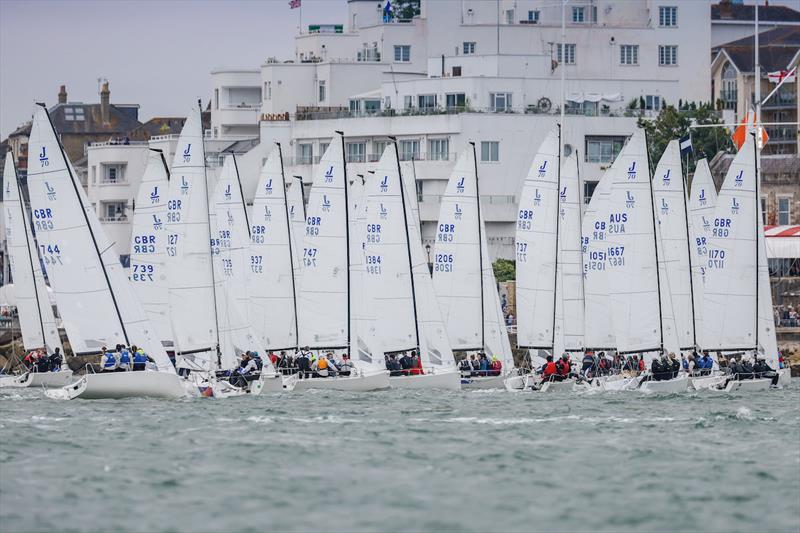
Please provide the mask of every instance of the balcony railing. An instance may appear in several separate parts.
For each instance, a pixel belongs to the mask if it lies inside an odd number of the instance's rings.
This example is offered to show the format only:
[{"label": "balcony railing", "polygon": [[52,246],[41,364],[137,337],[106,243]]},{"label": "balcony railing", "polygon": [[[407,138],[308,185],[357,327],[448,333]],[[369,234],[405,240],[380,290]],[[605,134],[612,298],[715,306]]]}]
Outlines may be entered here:
[{"label": "balcony railing", "polygon": [[220,108],[222,110],[232,110],[236,111],[241,110],[249,111],[256,110],[260,110],[261,106],[260,102],[258,103],[241,103],[237,104],[231,103],[221,105]]},{"label": "balcony railing", "polygon": [[[405,162],[412,160],[412,154],[414,162],[438,162],[447,163],[455,160],[458,154],[451,152],[444,153],[440,152],[411,154],[400,151],[400,160]],[[315,165],[320,163],[321,155],[314,155],[313,157],[307,156],[284,156],[283,161],[285,166],[304,165]],[[346,160],[349,163],[374,163],[379,162],[382,152],[378,153],[358,154],[346,154]]]},{"label": "balcony railing", "polygon": [[771,127],[767,126],[766,131],[769,137],[769,142],[796,142],[798,138],[798,129],[794,127]]},{"label": "balcony railing", "polygon": [[[516,195],[481,195],[481,200],[482,204],[501,205],[516,205],[517,203]],[[444,195],[428,195],[424,194],[422,195],[417,195],[417,198],[420,203],[440,203]]]}]

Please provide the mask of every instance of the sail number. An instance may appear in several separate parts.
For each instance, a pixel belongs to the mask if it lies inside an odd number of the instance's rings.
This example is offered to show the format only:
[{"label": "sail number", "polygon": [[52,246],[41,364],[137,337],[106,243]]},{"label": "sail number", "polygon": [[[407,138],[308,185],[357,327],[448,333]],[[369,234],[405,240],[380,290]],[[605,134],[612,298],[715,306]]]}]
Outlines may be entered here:
[{"label": "sail number", "polygon": [[624,246],[614,246],[608,248],[608,261],[610,266],[614,267],[621,266],[625,266],[624,250]]},{"label": "sail number", "polygon": [[61,265],[63,264],[60,256],[60,247],[56,244],[54,245],[50,244],[46,245],[42,244],[40,247],[40,254],[44,263],[47,265],[54,265],[58,264]]},{"label": "sail number", "polygon": [[524,242],[519,242],[519,240],[516,244],[516,253],[517,261],[522,262],[526,262],[527,256],[527,249],[528,243]]},{"label": "sail number", "polygon": [[717,268],[721,269],[724,268],[726,254],[725,250],[717,249],[708,249],[708,258],[707,263],[709,268]]},{"label": "sail number", "polygon": [[154,281],[154,274],[155,270],[154,265],[142,264],[132,264],[133,271],[131,278],[132,281],[141,282],[150,282]]},{"label": "sail number", "polygon": [[169,234],[167,237],[167,245],[166,249],[169,256],[174,257],[177,255],[177,251],[178,235],[176,234]]},{"label": "sail number", "polygon": [[436,253],[435,258],[434,270],[437,272],[453,272],[453,254]]},{"label": "sail number", "polygon": [[533,214],[533,210],[524,209],[519,211],[518,217],[518,221],[517,225],[518,229],[526,230],[530,230],[532,226]]},{"label": "sail number", "polygon": [[368,273],[378,275],[382,273],[381,266],[381,262],[382,260],[380,255],[365,255],[366,270]]},{"label": "sail number", "polygon": [[437,235],[437,242],[452,242],[453,240],[456,227],[455,224],[439,224]]},{"label": "sail number", "polygon": [[251,225],[251,242],[254,244],[264,244],[265,240],[266,232],[266,225]]},{"label": "sail number", "polygon": [[317,253],[317,248],[304,248],[303,259],[303,263],[305,267],[317,267],[316,261]]},{"label": "sail number", "polygon": [[250,262],[251,272],[259,274],[263,273],[263,255],[250,255]]}]

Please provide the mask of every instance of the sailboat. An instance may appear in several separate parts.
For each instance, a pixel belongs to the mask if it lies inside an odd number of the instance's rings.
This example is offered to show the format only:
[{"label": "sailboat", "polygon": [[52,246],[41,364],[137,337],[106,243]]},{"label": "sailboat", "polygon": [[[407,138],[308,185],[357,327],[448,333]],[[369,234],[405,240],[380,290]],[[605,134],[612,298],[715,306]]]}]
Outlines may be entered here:
[{"label": "sailboat", "polygon": [[486,353],[488,357],[496,357],[501,361],[503,369],[499,376],[471,376],[462,378],[462,386],[467,389],[504,388],[503,379],[516,371],[510,344],[501,308],[494,275],[488,252],[485,225],[481,211],[476,159],[474,143],[470,143],[458,157],[442,199],[435,243],[433,283],[453,350]]},{"label": "sailboat", "polygon": [[[704,297],[703,323],[704,327],[703,349],[720,352],[747,352],[764,357],[771,368],[778,369],[778,357],[768,277],[766,251],[758,189],[758,171],[756,163],[756,142],[753,133],[749,133],[727,172],[718,196],[708,240]],[[770,387],[771,379],[755,379],[730,382],[726,390],[762,390]]]},{"label": "sailboat", "polygon": [[421,372],[417,374],[389,377],[392,388],[434,388],[460,390],[461,382],[435,295],[430,274],[422,247],[419,226],[415,218],[400,167],[396,140],[385,148],[376,168],[377,178],[370,183],[366,195],[366,227],[370,236],[365,242],[364,253],[366,272],[366,292],[371,295],[377,322],[377,330],[385,354],[396,354],[414,351],[420,356]]},{"label": "sailboat", "polygon": [[147,163],[136,198],[133,217],[129,277],[143,306],[145,312],[165,348],[172,348],[172,333],[169,316],[168,286],[166,272],[166,233],[167,195],[169,184],[169,170],[162,151],[157,149],[150,149]]},{"label": "sailboat", "polygon": [[[36,243],[32,234],[28,214],[25,208],[12,154],[6,156],[4,172],[5,182],[4,204],[6,233],[10,271],[13,279],[17,305],[17,309],[23,344],[26,350],[44,349],[47,355],[51,355],[57,347],[63,351],[56,321],[45,283]],[[0,386],[21,387],[37,386],[58,387],[66,385],[73,376],[62,354],[62,366],[54,372],[28,372],[0,382]],[[41,223],[37,219],[37,228],[46,221]]]},{"label": "sailboat", "polygon": [[[649,161],[644,130],[637,128],[617,158],[622,164],[613,175],[609,200],[607,251],[606,259],[608,271],[609,292],[611,297],[612,323],[615,333],[617,349],[620,354],[636,353],[650,355],[650,359],[664,351],[664,337],[661,280],[658,255],[656,223],[653,201],[653,184],[650,176]],[[652,392],[679,392],[688,388],[688,377],[682,376],[671,380],[644,382],[640,388]]]},{"label": "sailboat", "polygon": [[100,354],[102,347],[120,344],[139,346],[155,360],[156,369],[138,372],[88,373],[77,381],[62,388],[45,391],[48,396],[59,399],[86,398],[116,398],[132,396],[180,397],[186,394],[184,387],[134,292],[133,287],[123,271],[116,249],[108,240],[64,152],[45,106],[39,104],[34,113],[29,149],[32,155],[29,159],[28,186],[33,217],[37,228],[38,243],[73,352],[78,356]]},{"label": "sailboat", "polygon": [[708,252],[708,240],[711,236],[713,217],[717,201],[717,193],[707,161],[704,157],[697,162],[691,185],[689,200],[691,247],[692,251],[692,279],[694,302],[696,341],[698,346],[705,346],[703,321],[704,297],[704,290],[707,266]]},{"label": "sailboat", "polygon": [[301,347],[319,351],[345,351],[350,354],[356,370],[349,376],[303,379],[297,382],[296,389],[318,388],[357,391],[384,389],[390,387],[382,352],[375,347],[374,336],[366,327],[365,309],[360,288],[362,280],[359,255],[361,243],[357,233],[351,230],[355,217],[351,217],[351,200],[348,196],[351,185],[348,180],[344,158],[344,135],[338,131],[339,139],[329,145],[322,157],[309,198],[303,248],[300,290],[298,299],[299,323],[299,343]]}]

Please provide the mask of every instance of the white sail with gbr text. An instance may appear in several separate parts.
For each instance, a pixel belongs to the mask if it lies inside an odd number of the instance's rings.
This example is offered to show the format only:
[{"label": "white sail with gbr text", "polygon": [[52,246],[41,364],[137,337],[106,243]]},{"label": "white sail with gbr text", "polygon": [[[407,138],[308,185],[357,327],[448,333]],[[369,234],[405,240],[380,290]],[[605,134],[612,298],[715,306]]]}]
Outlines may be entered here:
[{"label": "white sail with gbr text", "polygon": [[717,193],[709,167],[706,159],[702,159],[697,162],[695,172],[692,180],[689,200],[691,249],[693,254],[692,271],[693,279],[695,319],[697,342],[700,347],[705,347],[703,319],[705,282],[707,269],[708,247],[708,240],[711,236],[713,216],[717,201]]},{"label": "white sail with gbr text", "polygon": [[[45,282],[35,240],[32,234],[27,211],[24,205],[13,159],[13,155],[9,152],[6,156],[4,172],[5,189],[3,200],[5,216],[6,243],[8,251],[9,265],[15,292],[16,304],[23,344],[26,349],[45,348],[48,354],[52,354],[57,347],[61,348],[60,336]],[[46,218],[37,217],[36,222],[37,228],[50,225]]]}]

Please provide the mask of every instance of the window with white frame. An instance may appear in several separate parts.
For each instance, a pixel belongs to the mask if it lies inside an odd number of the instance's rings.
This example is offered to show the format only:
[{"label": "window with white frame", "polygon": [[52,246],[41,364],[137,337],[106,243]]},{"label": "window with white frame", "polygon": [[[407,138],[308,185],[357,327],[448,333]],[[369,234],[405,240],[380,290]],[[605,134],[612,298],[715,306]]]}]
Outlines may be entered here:
[{"label": "window with white frame", "polygon": [[536,10],[529,10],[528,13],[528,19],[527,19],[529,23],[538,23],[540,19],[540,11]]},{"label": "window with white frame", "polygon": [[375,162],[379,160],[385,150],[386,146],[388,145],[388,141],[378,140],[374,140],[373,143],[373,152],[370,156],[370,162]]},{"label": "window with white frame", "polygon": [[413,106],[413,96],[411,95],[405,95],[404,98],[404,109],[411,109]]},{"label": "window with white frame", "polygon": [[297,148],[298,164],[312,164],[313,160],[313,144],[309,143],[298,143]]},{"label": "window with white frame", "polygon": [[562,54],[562,45],[560,42],[557,46],[557,61],[560,65],[563,61],[563,63],[569,65],[576,63],[576,44],[572,43],[565,43],[564,46],[565,54]]},{"label": "window with white frame", "polygon": [[466,40],[463,44],[462,48],[464,56],[465,55],[470,55],[475,54],[476,46],[476,42],[472,41],[467,42]]},{"label": "window with white frame", "polygon": [[762,223],[766,225],[767,223],[767,198],[762,196],[760,199],[761,203],[761,213]]},{"label": "window with white frame", "polygon": [[427,159],[431,161],[444,161],[449,160],[449,139],[428,139],[428,154]]},{"label": "window with white frame", "polygon": [[365,162],[366,148],[366,142],[351,142],[346,144],[347,162],[361,163]]},{"label": "window with white frame", "polygon": [[126,164],[118,163],[109,164],[102,164],[102,183],[107,183],[111,184],[116,183],[120,183],[124,181]]},{"label": "window with white frame", "polygon": [[219,90],[220,89],[216,88],[214,90],[214,100],[215,104],[214,107],[215,109],[219,109]]},{"label": "window with white frame", "polygon": [[673,27],[677,26],[677,6],[659,6],[659,27]]},{"label": "window with white frame", "polygon": [[394,45],[394,62],[410,62],[411,45]]},{"label": "window with white frame", "polygon": [[585,139],[586,144],[585,157],[586,162],[593,163],[612,163],[624,146],[625,141],[625,137],[611,136],[587,136]]},{"label": "window with white frame", "polygon": [[65,121],[85,121],[84,107],[64,107],[64,117]]},{"label": "window with white frame", "polygon": [[499,141],[481,141],[481,162],[499,162]]},{"label": "window with white frame", "polygon": [[678,45],[661,45],[658,47],[659,57],[659,66],[673,66],[677,64]]},{"label": "window with white frame", "polygon": [[662,101],[660,95],[645,95],[645,109],[649,110],[653,110],[657,111],[661,109]]},{"label": "window with white frame", "polygon": [[399,140],[399,153],[401,161],[420,160],[420,145],[419,140]]},{"label": "window with white frame", "polygon": [[449,94],[446,94],[446,106],[447,110],[457,110],[466,108],[466,100],[465,93],[453,93]]},{"label": "window with white frame", "polygon": [[324,154],[328,147],[330,143],[328,142],[322,142],[322,140],[319,144],[319,154],[322,155]]},{"label": "window with white frame", "polygon": [[271,81],[268,81],[264,82],[264,99],[267,100],[271,100],[272,98],[272,85]]},{"label": "window with white frame", "polygon": [[418,95],[418,108],[422,110],[423,109],[428,109],[428,110],[436,108],[436,94],[428,94],[426,95]]},{"label": "window with white frame", "polygon": [[638,59],[639,45],[622,44],[624,45],[620,45],[620,65],[639,65]]},{"label": "window with white frame", "polygon": [[318,85],[319,89],[318,93],[319,101],[320,103],[325,102],[326,98],[326,80],[319,80]]},{"label": "window with white frame", "polygon": [[582,23],[586,22],[586,8],[582,6],[572,6],[572,23]]},{"label": "window with white frame", "polygon": [[789,225],[791,216],[791,197],[787,196],[777,197],[777,225]]},{"label": "window with white frame", "polygon": [[722,89],[720,97],[723,103],[723,109],[729,109],[736,110],[738,101],[738,92],[737,73],[736,69],[731,63],[727,63],[723,69],[722,76]]},{"label": "window with white frame", "polygon": [[101,202],[101,212],[105,221],[121,221],[126,219],[126,202],[122,201],[111,201],[107,202]]},{"label": "window with white frame", "polygon": [[489,96],[490,109],[495,112],[503,112],[511,110],[512,102],[512,93],[502,92],[504,93],[490,93]]}]

